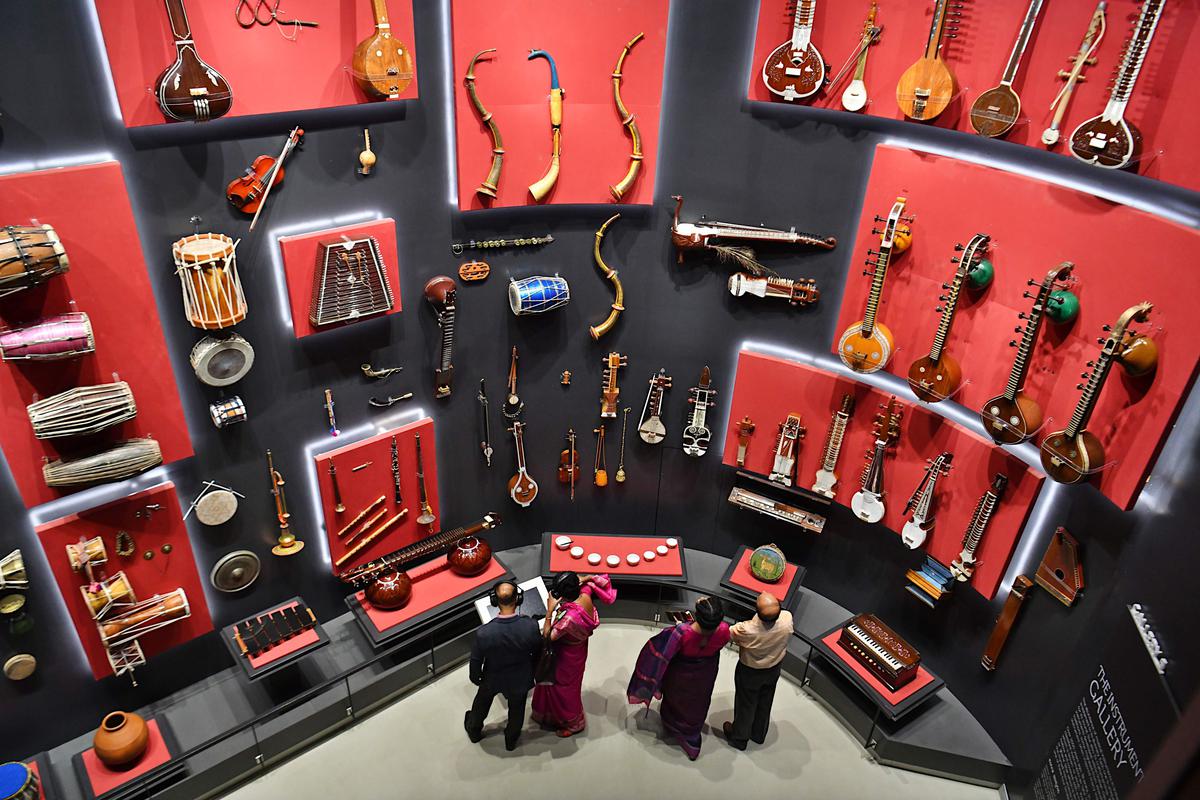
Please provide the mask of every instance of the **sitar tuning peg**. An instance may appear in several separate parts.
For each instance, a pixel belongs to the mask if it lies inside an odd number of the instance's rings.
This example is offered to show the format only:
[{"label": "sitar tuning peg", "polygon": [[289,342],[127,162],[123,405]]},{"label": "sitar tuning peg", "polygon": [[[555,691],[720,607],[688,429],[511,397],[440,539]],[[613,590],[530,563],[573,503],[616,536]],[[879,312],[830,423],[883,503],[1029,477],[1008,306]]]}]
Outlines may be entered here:
[{"label": "sitar tuning peg", "polygon": [[1026,313],[1024,312],[1019,312],[1018,317],[1020,319],[1024,320],[1028,318]]},{"label": "sitar tuning peg", "polygon": [[952,257],[950,260],[951,262],[956,264],[960,263],[960,258],[958,257]]},{"label": "sitar tuning peg", "polygon": [[1094,367],[1095,366],[1095,362],[1091,360],[1090,360],[1086,362],[1086,366],[1090,368]]},{"label": "sitar tuning peg", "polygon": [[1084,387],[1083,384],[1077,384],[1075,388],[1077,389],[1075,390],[1083,390]]},{"label": "sitar tuning peg", "polygon": [[939,306],[935,308],[935,313],[941,314],[943,311],[943,307]]},{"label": "sitar tuning peg", "polygon": [[1101,345],[1105,344],[1106,340],[1104,338],[1100,337],[1101,338],[1097,338],[1096,342]]},{"label": "sitar tuning peg", "polygon": [[1022,333],[1024,329],[1020,326],[1018,326],[1013,330],[1017,333]]},{"label": "sitar tuning peg", "polygon": [[880,223],[886,221],[886,219],[878,215],[874,215],[874,222]]},{"label": "sitar tuning peg", "polygon": [[1010,340],[1008,344],[1009,344],[1010,347],[1016,347],[1018,343],[1014,340]]},{"label": "sitar tuning peg", "polygon": [[1106,332],[1110,332],[1112,329],[1111,325],[1102,325],[1102,329]]},{"label": "sitar tuning peg", "polygon": [[959,243],[955,245],[955,251],[959,251],[960,252],[964,250],[964,246],[960,243]]},{"label": "sitar tuning peg", "polygon": [[1035,296],[1027,292],[1023,292],[1023,297],[1026,298],[1032,298]]},{"label": "sitar tuning peg", "polygon": [[951,286],[947,283],[942,283],[940,287],[944,290],[948,290]]},{"label": "sitar tuning peg", "polygon": [[946,302],[948,299],[946,295],[939,295],[938,299],[940,303],[941,302]]},{"label": "sitar tuning peg", "polygon": [[1031,279],[1027,279],[1026,285],[1028,286],[1032,286],[1037,285],[1035,281]]},{"label": "sitar tuning peg", "polygon": [[1088,372],[1084,372],[1080,374],[1080,377],[1085,380],[1090,378],[1090,374]]}]

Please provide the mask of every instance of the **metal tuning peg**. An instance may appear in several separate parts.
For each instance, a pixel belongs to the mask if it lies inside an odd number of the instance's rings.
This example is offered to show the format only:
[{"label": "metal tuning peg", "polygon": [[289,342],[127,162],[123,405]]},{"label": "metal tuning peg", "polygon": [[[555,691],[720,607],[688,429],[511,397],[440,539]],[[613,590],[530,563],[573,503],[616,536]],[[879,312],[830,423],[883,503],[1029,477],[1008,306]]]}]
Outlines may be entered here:
[{"label": "metal tuning peg", "polygon": [[955,246],[955,251],[959,251],[960,252],[964,250],[965,249],[963,245],[961,243],[957,243]]},{"label": "metal tuning peg", "polygon": [[936,306],[938,307],[935,307],[935,313],[941,314],[944,308],[940,306]]},{"label": "metal tuning peg", "polygon": [[948,283],[942,283],[941,285],[941,289],[946,290],[947,290],[951,287]]},{"label": "metal tuning peg", "polygon": [[1029,299],[1035,298],[1034,297],[1034,295],[1033,295],[1026,291],[1027,292],[1023,292],[1023,297]]},{"label": "metal tuning peg", "polygon": [[959,257],[953,257],[949,260],[953,263],[957,264],[961,261]]},{"label": "metal tuning peg", "polygon": [[1095,366],[1095,362],[1091,360],[1090,360],[1086,362],[1086,366],[1090,368],[1094,367]]},{"label": "metal tuning peg", "polygon": [[1024,312],[1019,312],[1018,317],[1020,319],[1024,320],[1028,318],[1026,313]]},{"label": "metal tuning peg", "polygon": [[939,295],[938,299],[940,303],[941,302],[946,302],[948,299],[946,295]]},{"label": "metal tuning peg", "polygon": [[898,218],[907,224],[911,224],[915,222],[915,216],[912,215],[906,216],[903,215]]},{"label": "metal tuning peg", "polygon": [[1037,285],[1035,281],[1031,279],[1027,279],[1026,285],[1028,286],[1032,286]]},{"label": "metal tuning peg", "polygon": [[871,234],[875,235],[881,235],[882,231],[876,228],[872,228]]},{"label": "metal tuning peg", "polygon": [[879,223],[885,222],[887,220],[879,215],[875,215],[874,218],[874,222]]},{"label": "metal tuning peg", "polygon": [[1110,332],[1112,329],[1111,325],[1106,324],[1102,326],[1102,330],[1106,332]]},{"label": "metal tuning peg", "polygon": [[1077,384],[1075,388],[1077,389],[1075,390],[1083,390],[1084,386],[1083,384]]},{"label": "metal tuning peg", "polygon": [[1010,340],[1008,344],[1009,344],[1010,347],[1015,347],[1018,345],[1017,344],[1016,340]]}]

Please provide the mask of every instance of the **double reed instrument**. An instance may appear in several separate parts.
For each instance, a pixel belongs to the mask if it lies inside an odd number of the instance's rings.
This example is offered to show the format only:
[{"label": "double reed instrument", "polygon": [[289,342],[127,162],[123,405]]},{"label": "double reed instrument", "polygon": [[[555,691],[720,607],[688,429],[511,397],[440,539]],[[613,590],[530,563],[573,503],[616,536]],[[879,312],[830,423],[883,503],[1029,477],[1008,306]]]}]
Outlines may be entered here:
[{"label": "double reed instrument", "polygon": [[627,130],[630,136],[632,149],[629,166],[626,174],[618,183],[609,187],[613,199],[619,202],[636,180],[639,174],[643,157],[640,134],[635,117],[626,107],[621,96],[622,69],[625,59],[634,45],[644,38],[644,33],[639,33],[626,44],[618,58],[612,74],[614,102],[622,124]]},{"label": "double reed instrument", "polygon": [[552,150],[550,164],[544,176],[527,188],[535,202],[540,202],[550,193],[558,178],[560,165],[561,143],[561,129],[563,118],[563,98],[565,93],[560,86],[556,65],[552,56],[544,50],[532,49],[527,58],[531,60],[537,58],[544,58],[548,61],[550,69],[550,82],[549,107],[552,136]]},{"label": "double reed instrument", "polygon": [[[593,340],[598,340],[615,326],[617,320],[624,307],[623,303],[624,295],[623,287],[618,277],[618,272],[607,265],[601,255],[600,246],[610,224],[619,218],[621,214],[613,214],[599,229],[595,234],[594,249],[593,254],[596,265],[604,277],[613,283],[615,295],[608,317],[598,325],[589,327],[589,332]],[[636,173],[635,169],[631,166],[631,174]],[[636,143],[636,127],[633,127],[634,133]]]},{"label": "double reed instrument", "polygon": [[304,547],[304,542],[296,538],[289,525],[290,515],[288,511],[284,489],[285,481],[274,465],[272,452],[268,449],[266,453],[269,475],[271,483],[271,493],[274,497],[279,528],[279,534],[276,546],[272,547],[272,553],[278,556],[288,556],[300,552]]},{"label": "double reed instrument", "polygon": [[464,80],[465,87],[472,104],[480,116],[480,121],[487,126],[492,140],[492,164],[487,176],[475,191],[480,197],[496,198],[503,161],[504,149],[501,135],[491,112],[487,110],[478,96],[475,84],[475,67],[478,60],[487,54],[496,52],[496,47],[480,51],[473,56],[469,64]]}]

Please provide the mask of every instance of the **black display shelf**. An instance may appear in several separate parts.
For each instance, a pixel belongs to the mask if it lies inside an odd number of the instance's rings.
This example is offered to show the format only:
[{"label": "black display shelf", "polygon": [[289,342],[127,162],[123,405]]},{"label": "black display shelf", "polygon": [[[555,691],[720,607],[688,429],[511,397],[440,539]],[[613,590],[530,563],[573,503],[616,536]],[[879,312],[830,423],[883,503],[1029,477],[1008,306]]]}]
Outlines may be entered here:
[{"label": "black display shelf", "polygon": [[[744,554],[753,549],[743,544],[734,554],[720,579],[720,586],[737,595],[749,599],[752,603],[757,597],[757,592],[732,582],[733,575],[740,564]],[[779,599],[782,607],[790,610],[795,600],[801,584],[806,574],[806,568],[801,565],[788,563],[797,567],[796,571],[783,594]]]},{"label": "black display shelf", "polygon": [[663,575],[649,575],[610,573],[605,572],[605,563],[594,567],[587,565],[587,572],[608,574],[612,582],[663,583],[687,584],[688,580],[688,569],[683,537],[673,535],[660,537],[656,534],[625,534],[555,531],[557,532],[543,532],[540,550],[540,575],[547,579],[555,574],[550,567],[550,561],[554,546],[553,539],[559,535],[613,538],[675,538],[678,543],[677,548],[680,560],[681,574],[677,576]]},{"label": "black display shelf", "polygon": [[803,502],[827,508],[831,506],[834,501],[830,498],[799,486],[787,487],[754,473],[739,468],[735,474],[736,479],[752,484],[755,488],[762,489],[787,498],[796,502]]},{"label": "black display shelf", "polygon": [[133,800],[152,796],[187,776],[189,771],[186,762],[180,759],[182,752],[169,721],[162,714],[144,718],[146,722],[155,721],[170,755],[170,760],[130,780],[114,789],[97,796],[94,792],[82,755],[89,748],[73,754],[72,763],[76,778],[86,800]]},{"label": "black display shelf", "polygon": [[250,659],[241,653],[234,638],[234,634],[236,627],[246,622],[255,620],[262,615],[276,611],[294,604],[305,604],[301,596],[295,596],[266,610],[242,619],[221,629],[221,639],[233,658],[240,666],[242,674],[251,682],[261,680],[289,667],[319,649],[329,644],[330,638],[319,620],[313,628],[317,635],[317,641],[287,655],[256,668],[251,665]]}]

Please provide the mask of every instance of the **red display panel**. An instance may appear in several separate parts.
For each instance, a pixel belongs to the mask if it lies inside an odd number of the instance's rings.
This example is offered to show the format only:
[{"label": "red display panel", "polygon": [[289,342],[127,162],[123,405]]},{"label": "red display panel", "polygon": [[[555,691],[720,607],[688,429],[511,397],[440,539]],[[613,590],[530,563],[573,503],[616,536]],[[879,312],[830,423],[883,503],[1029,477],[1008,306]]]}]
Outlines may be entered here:
[{"label": "red display panel", "polygon": [[[301,29],[293,42],[288,39],[297,31],[291,26],[256,26],[244,30],[235,20],[232,3],[192,0],[185,5],[198,55],[226,78],[233,92],[233,103],[227,117],[263,114],[350,105],[369,101],[353,79],[350,66],[356,44],[373,35],[375,28],[371,3],[358,0],[288,0],[279,11],[282,18],[319,22],[319,27]],[[162,124],[168,122],[158,107],[153,90],[158,77],[176,58],[167,12],[160,0],[94,0],[121,113],[126,127]],[[391,0],[387,4],[392,33],[409,48],[414,60],[414,76],[400,99],[417,98],[418,88],[412,5],[406,0]],[[247,4],[251,9],[258,3],[254,0]]]},{"label": "red display panel", "polygon": [[921,666],[917,666],[917,674],[911,681],[897,690],[893,691],[840,645],[838,641],[842,630],[836,630],[828,635],[822,640],[835,656],[849,667],[887,702],[895,706],[914,694],[934,680],[934,676]]},{"label": "red display panel", "polygon": [[[70,270],[37,287],[0,299],[0,318],[5,326],[23,326],[38,318],[79,310],[89,315],[95,339],[96,351],[75,360],[42,362],[17,361],[0,364],[0,443],[26,506],[40,505],[77,489],[47,487],[40,471],[45,460],[89,454],[122,439],[147,436],[158,440],[166,463],[193,455],[122,173],[117,161],[0,177],[0,225],[52,224],[70,258]],[[135,418],[92,436],[41,440],[35,439],[25,406],[73,387],[114,382],[114,374],[130,385],[139,412]]]},{"label": "red display panel", "polygon": [[[123,570],[137,598],[142,600],[180,588],[185,591],[192,615],[145,635],[139,641],[148,660],[157,654],[211,631],[213,626],[173,482],[167,482],[108,504],[39,525],[36,531],[96,680],[112,673],[96,624],[79,589],[88,582],[85,574],[72,571],[65,546],[98,536],[104,540],[109,563],[99,569],[111,576]],[[127,557],[116,556],[116,534],[122,530],[131,534],[135,547],[134,555]],[[139,518],[136,514],[150,504],[160,504],[162,508],[150,514],[149,518]],[[155,554],[151,560],[145,560],[142,555],[146,550]],[[160,549],[166,544],[171,545],[171,552],[165,555]]]},{"label": "red display panel", "polygon": [[[640,175],[621,203],[648,204],[653,200],[669,1],[665,0],[579,0],[566,9],[551,0],[509,0],[501,9],[487,0],[452,0],[458,199],[460,210],[535,204],[526,187],[543,177],[550,163],[551,137],[549,110],[550,71],[545,59],[526,60],[531,49],[544,49],[554,57],[564,97],[561,168],[557,184],[543,203],[613,203],[608,187],[624,178],[630,163],[631,143],[614,104],[612,72],[625,44],[640,32],[646,34],[624,61],[621,92],[624,103],[637,120],[644,156]],[[489,60],[476,64],[476,91],[500,130],[505,151],[497,198],[484,203],[475,191],[490,172],[493,143],[462,83],[472,55],[488,48],[498,48]]]},{"label": "red display panel", "polygon": [[88,748],[81,755],[85,772],[90,782],[93,796],[98,798],[123,786],[154,769],[170,761],[173,756],[156,719],[148,719],[146,723],[149,736],[147,748],[144,754],[133,766],[127,769],[116,769],[109,767],[100,761],[93,748]]},{"label": "red display panel", "polygon": [[[550,569],[553,573],[572,571],[584,574],[602,573],[617,576],[633,575],[677,577],[684,575],[681,554],[682,544],[670,549],[665,557],[657,554],[653,561],[648,562],[643,559],[636,565],[631,566],[626,560],[627,554],[636,553],[640,559],[645,551],[656,551],[657,546],[666,544],[667,536],[590,536],[582,534],[560,534],[571,536],[573,546],[583,547],[585,552],[580,559],[573,558],[567,550],[560,550],[552,543],[557,534],[550,537]],[[589,553],[599,553],[603,559],[600,565],[591,565],[586,561]],[[615,567],[609,565],[606,560],[609,555],[617,555],[621,560],[620,565]]]},{"label": "red display panel", "polygon": [[747,590],[757,595],[763,592],[777,593],[781,588],[786,592],[790,587],[799,568],[798,565],[788,562],[784,573],[779,580],[770,583],[760,580],[754,576],[750,570],[750,560],[754,549],[747,548],[743,552],[737,565],[730,576],[730,582]]},{"label": "red display panel", "polygon": [[[278,240],[287,284],[294,334],[299,338],[396,313],[401,310],[399,267],[395,221],[389,218],[371,222],[328,229],[299,235],[285,236]],[[323,252],[322,243],[340,240],[343,236],[353,240],[373,236],[377,240],[394,300],[390,311],[373,314],[351,322],[334,324],[317,327],[311,323],[309,315],[318,256]]]},{"label": "red display panel", "polygon": [[[250,654],[246,656],[251,667],[256,670],[316,644],[320,641],[320,636],[315,628],[310,628],[273,647],[258,655]],[[299,603],[292,602],[262,612],[258,617],[263,617],[276,612],[297,606]]]},{"label": "red display panel", "polygon": [[[1160,352],[1155,374],[1134,380],[1115,365],[1102,390],[1088,429],[1098,436],[1113,465],[1092,480],[1119,508],[1132,508],[1195,377],[1200,356],[1200,341],[1181,332],[1200,287],[1200,275],[1183,267],[1181,259],[1200,245],[1196,231],[1136,210],[1022,176],[950,159],[881,145],[877,150],[851,259],[866,258],[866,249],[879,247],[879,237],[871,234],[873,215],[886,215],[897,195],[908,196],[907,211],[916,216],[911,249],[892,260],[878,318],[892,330],[898,350],[886,369],[903,377],[914,360],[928,354],[937,326],[940,285],[952,277],[954,248],[978,232],[991,234],[996,278],[983,293],[964,292],[946,348],[962,365],[966,383],[953,399],[974,413],[1005,388],[1016,350],[1008,345],[1032,301],[1023,297],[1029,278],[1039,281],[1062,260],[1076,263],[1074,292],[1080,299],[1080,316],[1067,326],[1044,321],[1026,380],[1025,392],[1040,404],[1047,419],[1035,442],[1066,426],[1078,402],[1081,374],[1101,350],[1096,341],[1127,307],[1146,299],[1154,304],[1149,324],[1134,326],[1154,339]],[[849,273],[835,336],[863,317],[870,279],[854,268]]]},{"label": "red display panel", "polygon": [[[316,456],[314,460],[321,497],[324,523],[334,574],[340,574],[372,559],[432,535],[430,530],[415,521],[421,515],[417,471],[415,436],[420,434],[427,496],[434,515],[440,517],[434,423],[430,417],[417,421]],[[339,567],[336,563],[338,558],[358,544],[367,534],[356,537],[348,548],[344,543],[357,529],[352,530],[339,540],[336,534],[382,495],[386,499],[363,520],[368,520],[381,510],[386,511],[373,528],[395,516],[402,507],[409,510],[404,517],[357,556]],[[403,507],[395,503],[391,463],[391,438],[396,436]],[[345,508],[345,512],[337,513],[329,467],[331,459],[336,469],[338,485]],[[434,521],[433,532],[441,530],[440,521]],[[369,462],[368,466],[357,472],[352,468]]]},{"label": "red display panel", "polygon": [[355,596],[366,615],[378,632],[383,633],[434,608],[468,593],[490,585],[504,576],[507,569],[498,561],[492,558],[484,572],[474,576],[461,576],[448,569],[446,557],[442,556],[408,571],[412,584],[412,594],[408,604],[397,610],[384,610],[376,608],[366,601],[364,592],[358,592]]},{"label": "red display panel", "polygon": [[[885,461],[885,514],[879,526],[898,533],[906,519],[903,506],[922,478],[927,461],[946,450],[954,454],[952,472],[938,481],[936,492],[936,524],[922,548],[944,564],[950,564],[961,550],[962,538],[976,505],[998,471],[1009,477],[1006,493],[996,509],[978,551],[978,564],[970,585],[986,597],[994,596],[1045,477],[1001,448],[913,402],[902,402],[901,437]],[[840,476],[835,501],[849,507],[853,495],[860,489],[864,455],[873,444],[872,419],[889,395],[865,385],[807,365],[743,351],[739,358],[729,419],[738,420],[747,415],[758,425],[746,455],[746,469],[766,476],[771,470],[778,427],[790,412],[798,412],[807,431],[796,460],[797,486],[811,488],[822,459],[824,442],[831,418],[847,392],[855,397],[856,405],[845,434],[836,473]],[[737,425],[731,425],[726,437],[723,460],[726,465],[736,465]]]},{"label": "red display panel", "polygon": [[[1200,188],[1200,154],[1190,141],[1200,116],[1185,79],[1200,69],[1200,20],[1195,2],[1167,3],[1125,116],[1142,134],[1145,141],[1139,174],[1193,188]],[[1045,149],[1040,138],[1054,115],[1049,106],[1064,84],[1057,71],[1072,68],[1067,58],[1077,53],[1097,4],[1094,0],[1055,0],[1044,4],[1014,85],[1022,101],[1022,119],[1008,134],[1006,140]],[[989,0],[964,3],[962,23],[956,39],[948,39],[943,56],[958,80],[959,96],[940,116],[929,124],[972,133],[968,112],[977,95],[999,83],[1029,4],[1026,0]],[[895,98],[899,76],[921,56],[928,38],[934,3],[923,0],[892,0],[880,4],[876,24],[884,28],[878,42],[870,48],[864,78],[870,99],[865,113],[903,120]],[[1107,32],[1097,52],[1098,64],[1085,69],[1086,82],[1076,86],[1054,152],[1069,154],[1063,143],[1078,124],[1103,112],[1108,99],[1110,80],[1142,4],[1140,0],[1108,0]],[[830,65],[830,79],[857,48],[871,2],[818,2],[814,21],[813,42]],[[762,0],[747,93],[751,100],[789,104],[769,92],[762,80],[763,64],[774,49],[791,38],[792,14],[785,0]],[[799,104],[842,110],[840,99],[850,77]]]},{"label": "red display panel", "polygon": [[39,779],[38,800],[45,800],[46,796],[44,777],[41,775],[38,761],[35,759],[25,763],[32,773]]}]

